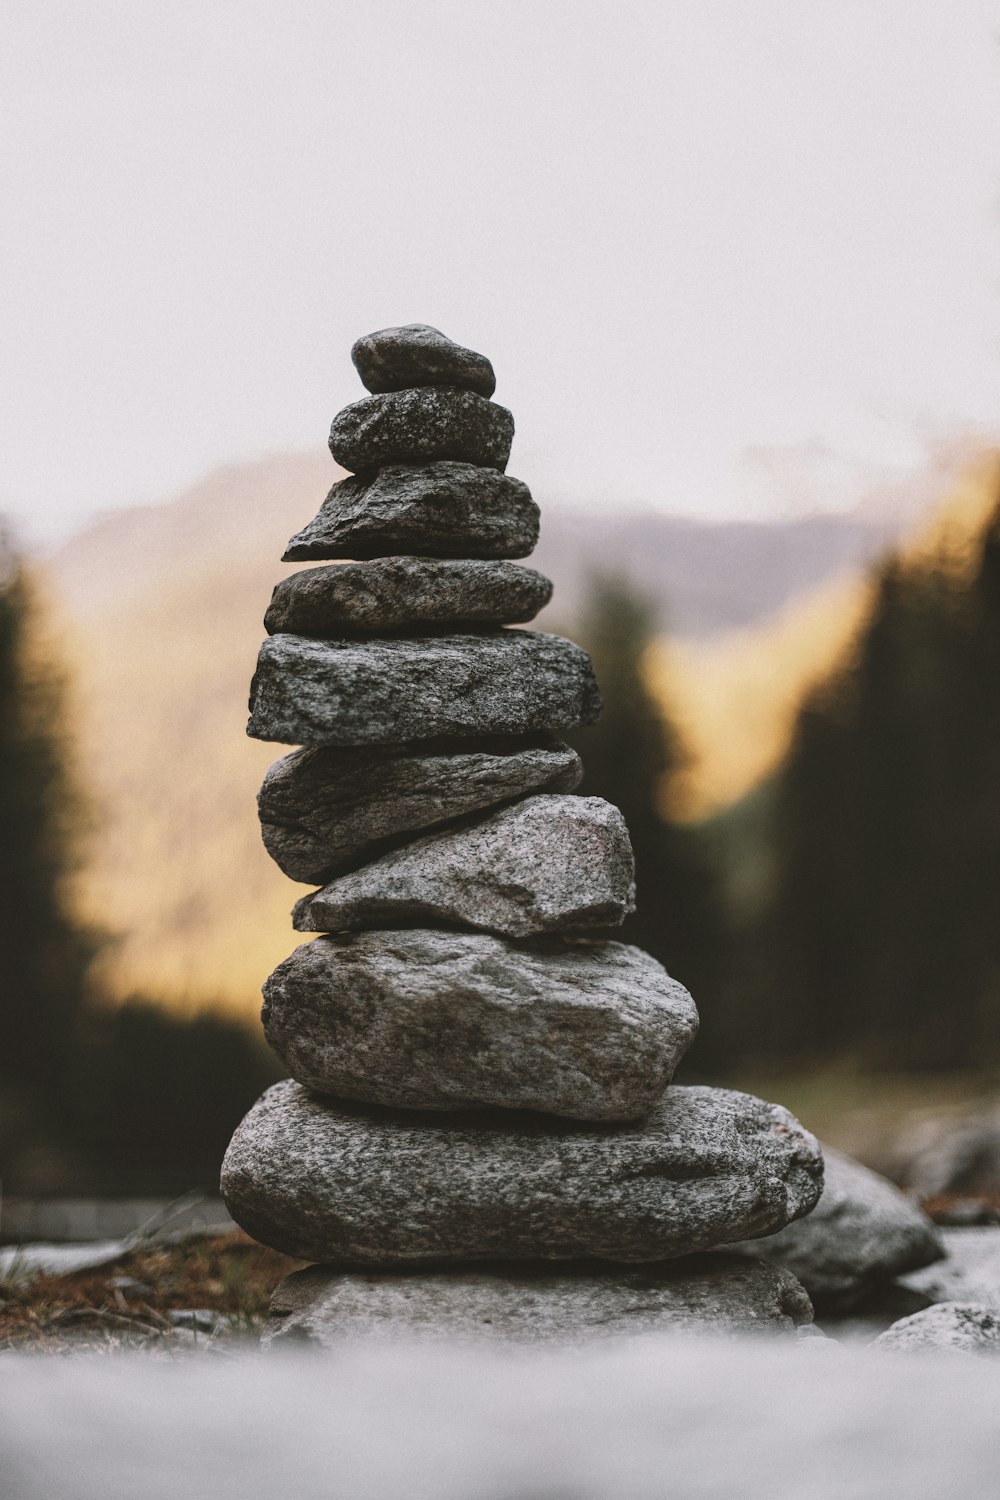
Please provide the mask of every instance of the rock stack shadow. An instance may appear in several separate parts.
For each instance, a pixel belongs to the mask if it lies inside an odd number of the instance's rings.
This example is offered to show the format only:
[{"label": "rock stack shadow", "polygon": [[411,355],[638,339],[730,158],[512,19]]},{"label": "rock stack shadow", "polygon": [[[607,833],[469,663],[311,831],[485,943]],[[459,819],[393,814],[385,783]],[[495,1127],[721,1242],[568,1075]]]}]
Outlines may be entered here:
[{"label": "rock stack shadow", "polygon": [[521,563],[537,542],[538,511],[525,484],[505,474],[515,423],[495,401],[491,362],[422,325],[377,332],[356,342],[352,357],[369,394],[334,418],[329,447],[350,475],[333,486],[317,517],[290,541],[284,557],[322,562],[276,587],[251,691],[249,735],[298,747],[270,768],[258,798],[264,845],[286,875],[318,888],[295,904],[294,927],[320,935],[295,950],[264,983],[264,1033],[292,1076],[266,1092],[237,1129],[223,1163],[222,1190],[231,1215],[257,1240],[315,1264],[277,1289],[270,1337],[335,1343],[347,1334],[486,1335],[537,1341],[665,1327],[789,1328],[812,1318],[808,1298],[789,1270],[718,1252],[721,1246],[770,1234],[813,1209],[823,1186],[817,1142],[783,1108],[731,1090],[670,1084],[698,1029],[694,1000],[650,955],[607,936],[635,905],[632,851],[621,812],[601,799],[576,795],[582,766],[558,734],[596,720],[601,700],[588,655],[571,641],[522,628],[550,598],[551,583]]}]

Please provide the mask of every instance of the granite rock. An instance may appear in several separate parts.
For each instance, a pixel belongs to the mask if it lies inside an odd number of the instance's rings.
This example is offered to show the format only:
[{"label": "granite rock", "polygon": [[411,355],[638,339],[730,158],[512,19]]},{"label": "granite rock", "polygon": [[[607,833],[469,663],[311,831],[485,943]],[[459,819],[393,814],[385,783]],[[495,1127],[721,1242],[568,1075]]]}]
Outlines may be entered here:
[{"label": "granite rock", "polygon": [[461,826],[434,832],[336,880],[321,891],[296,903],[293,925],[300,931],[354,931],[377,927],[406,927],[426,922],[459,924],[513,938],[618,926],[634,906],[634,863],[627,829],[620,811],[604,799],[540,794]]},{"label": "granite rock", "polygon": [[850,1158],[824,1146],[825,1183],[822,1195],[813,1212],[768,1238],[742,1247],[790,1270],[806,1288],[817,1307],[841,1311],[851,1307],[878,1286],[939,1258],[944,1253],[940,1236],[932,1222],[891,1183]]},{"label": "granite rock", "polygon": [[974,1227],[959,1229],[945,1229],[940,1232],[945,1257],[902,1278],[902,1287],[924,1296],[931,1302],[970,1302],[985,1305],[1000,1315],[1000,1227]]},{"label": "granite rock", "polygon": [[539,511],[525,483],[491,469],[448,460],[424,465],[387,465],[372,474],[350,476],[333,485],[316,518],[289,540],[283,561],[366,558],[409,553],[448,558],[520,558],[531,554],[539,535]]},{"label": "granite rock", "polygon": [[900,1320],[874,1340],[871,1348],[885,1351],[902,1352],[933,1350],[969,1352],[1000,1356],[1000,1312],[975,1303],[942,1302]]},{"label": "granite rock", "polygon": [[284,757],[269,768],[257,799],[265,848],[284,872],[292,879],[317,885],[379,854],[408,835],[535,792],[572,792],[583,775],[578,753],[552,736],[540,735],[533,738],[445,740],[414,746],[353,749],[307,749]]},{"label": "granite rock", "polygon": [[504,630],[476,635],[448,635],[379,640],[326,642],[288,634],[274,635],[262,644],[251,689],[249,733],[254,738],[300,745],[356,746],[400,743],[441,736],[476,736],[564,730],[595,722],[602,704],[589,657],[580,647],[562,637],[520,630]]},{"label": "granite rock", "polygon": [[406,1335],[450,1343],[479,1339],[530,1344],[562,1344],[656,1332],[690,1333],[706,1330],[732,1335],[749,1332],[790,1332],[811,1324],[812,1310],[807,1294],[789,1273],[748,1259],[722,1254],[702,1254],[639,1267],[608,1267],[600,1263],[578,1262],[554,1268],[550,1262],[459,1267],[443,1270],[350,1272],[315,1265],[293,1273],[276,1287],[263,1344],[305,1343],[334,1350],[352,1338],[397,1338]]},{"label": "granite rock", "polygon": [[522,623],[531,620],[550,599],[553,584],[540,573],[512,562],[487,560],[445,560],[403,556],[319,567],[290,575],[276,586],[263,622],[268,633],[292,633],[323,638],[384,632],[408,632],[427,628]]},{"label": "granite rock", "polygon": [[420,928],[321,938],[301,946],[265,981],[263,1017],[266,1038],[296,1080],[320,1093],[379,1105],[436,1110],[482,1106],[543,1111],[584,1120],[636,1120],[655,1105],[697,1032],[697,1012],[691,995],[648,954],[618,942],[555,938],[517,946],[484,934]]},{"label": "granite rock", "polygon": [[503,472],[507,464],[514,433],[514,419],[508,409],[473,392],[449,387],[422,387],[369,396],[344,408],[332,421],[328,445],[336,462],[349,471],[358,472],[393,464],[412,464],[451,460],[490,467]]},{"label": "granite rock", "polygon": [[444,385],[471,390],[487,398],[493,395],[496,383],[492,365],[486,357],[456,343],[438,330],[428,325],[414,324],[379,330],[358,339],[352,348],[351,357],[366,389],[373,393],[382,393],[414,387]]},{"label": "granite rock", "polygon": [[287,1080],[268,1089],[237,1129],[223,1163],[221,1189],[232,1217],[253,1237],[299,1259],[375,1266],[455,1261],[591,1258],[633,1263],[673,1258],[755,1235],[765,1235],[812,1208],[822,1188],[822,1156],[817,1143],[786,1110],[741,1093],[702,1087],[671,1087],[639,1125],[598,1126],[495,1111],[435,1116],[332,1103]]}]

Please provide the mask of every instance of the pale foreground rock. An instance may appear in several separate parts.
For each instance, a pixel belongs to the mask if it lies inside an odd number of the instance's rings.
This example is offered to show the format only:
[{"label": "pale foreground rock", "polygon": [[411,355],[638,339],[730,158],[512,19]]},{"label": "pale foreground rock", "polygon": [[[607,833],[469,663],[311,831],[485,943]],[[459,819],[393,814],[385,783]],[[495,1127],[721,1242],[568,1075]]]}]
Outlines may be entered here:
[{"label": "pale foreground rock", "polygon": [[1000,1314],[978,1303],[943,1302],[918,1312],[897,1322],[873,1342],[874,1349],[902,1352],[920,1350],[962,1351],[1000,1356]]},{"label": "pale foreground rock", "polygon": [[346,634],[417,630],[423,627],[523,623],[532,619],[551,597],[552,583],[534,570],[507,561],[430,559],[415,557],[393,557],[314,568],[287,577],[276,586],[263,622],[269,633],[287,632],[328,638]]},{"label": "pale foreground rock", "polygon": [[293,1500],[531,1500],[800,1500],[982,1500],[996,1493],[1000,1363],[917,1353],[891,1367],[865,1349],[833,1349],[807,1358],[795,1338],[717,1339],[671,1334],[624,1341],[596,1339],[584,1347],[430,1346],[423,1342],[344,1341],[335,1358],[322,1360],[290,1344],[268,1359],[212,1360],[199,1354],[157,1365],[140,1356],[79,1360],[6,1355],[0,1360],[0,1487],[11,1500],[243,1500],[251,1494]]},{"label": "pale foreground rock", "polygon": [[945,1258],[901,1278],[904,1287],[926,1297],[933,1302],[955,1301],[983,1304],[1000,1315],[1000,1226],[940,1230]]},{"label": "pale foreground rock", "polygon": [[265,982],[263,1017],[267,1040],[298,1081],[326,1095],[411,1109],[438,1109],[482,1105],[538,1110],[589,1120],[635,1119],[653,1107],[697,1032],[697,1011],[689,994],[648,953],[620,943],[554,939],[516,946],[482,934],[413,929],[317,939],[298,948]]},{"label": "pale foreground rock", "polygon": [[819,1203],[809,1215],[764,1240],[756,1240],[744,1248],[790,1270],[801,1281],[818,1307],[845,1310],[869,1291],[903,1273],[937,1260],[943,1253],[942,1239],[932,1222],[886,1179],[830,1148],[824,1146],[825,1184]]},{"label": "pale foreground rock", "polygon": [[268,1090],[238,1127],[223,1162],[222,1187],[228,1210],[251,1236],[300,1259],[378,1265],[462,1260],[591,1258],[636,1262],[673,1258],[772,1230],[813,1207],[822,1186],[822,1157],[817,1143],[785,1109],[733,1091],[693,1087],[670,1087],[643,1123],[624,1126],[596,1126],[497,1111],[421,1118],[418,1114],[333,1104],[287,1080]]},{"label": "pale foreground rock", "polygon": [[640,1267],[609,1267],[584,1261],[555,1269],[550,1262],[465,1267],[443,1270],[350,1272],[316,1265],[294,1273],[276,1287],[271,1303],[271,1320],[262,1341],[277,1347],[300,1341],[337,1350],[353,1338],[393,1338],[408,1335],[436,1341],[497,1340],[533,1344],[583,1342],[598,1337],[617,1337],[654,1332],[787,1332],[812,1323],[812,1309],[806,1292],[789,1272],[747,1259],[719,1254],[702,1254]]},{"label": "pale foreground rock", "polygon": [[400,743],[445,735],[471,736],[567,729],[595,722],[602,704],[589,657],[580,647],[560,637],[519,629],[476,635],[449,635],[380,640],[325,642],[294,635],[272,635],[261,648],[251,690],[249,736],[291,744],[345,746]]},{"label": "pale foreground rock", "polygon": [[539,535],[539,511],[525,483],[491,469],[460,462],[444,461],[420,465],[385,465],[374,474],[352,475],[333,485],[317,516],[288,542],[282,561],[375,557],[400,554],[455,558],[520,558],[531,554]]},{"label": "pale foreground rock", "polygon": [[352,347],[351,358],[365,386],[372,394],[428,385],[450,385],[472,390],[487,398],[493,395],[496,382],[491,362],[484,356],[456,343],[438,330],[428,325],[413,324],[379,330],[358,339]]},{"label": "pale foreground rock", "polygon": [[627,829],[620,810],[602,799],[541,794],[516,803],[469,825],[430,834],[334,881],[319,892],[296,903],[293,925],[300,931],[350,931],[378,927],[405,927],[429,921],[455,923],[513,938],[618,926],[634,905],[634,863]]},{"label": "pale foreground rock", "polygon": [[421,745],[357,749],[307,749],[284,757],[269,768],[257,798],[265,848],[285,874],[295,880],[317,884],[382,852],[393,840],[531,793],[573,791],[583,776],[578,753],[552,736],[426,742]]},{"label": "pale foreground rock", "polygon": [[444,387],[424,387],[368,396],[344,408],[333,420],[328,444],[335,461],[348,471],[362,471],[390,464],[408,464],[450,460],[492,467],[503,472],[508,460],[514,432],[514,418],[508,409],[471,391]]}]

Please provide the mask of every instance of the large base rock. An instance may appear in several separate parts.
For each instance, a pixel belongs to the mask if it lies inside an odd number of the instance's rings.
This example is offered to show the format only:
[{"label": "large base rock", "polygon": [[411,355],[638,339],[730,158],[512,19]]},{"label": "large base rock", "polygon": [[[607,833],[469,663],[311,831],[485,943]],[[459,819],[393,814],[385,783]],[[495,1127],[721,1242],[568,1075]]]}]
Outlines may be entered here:
[{"label": "large base rock", "polygon": [[434,559],[402,556],[313,568],[288,576],[275,587],[264,621],[268,633],[284,632],[330,639],[346,634],[405,633],[434,628],[526,623],[551,599],[552,583],[537,571],[506,561]]},{"label": "large base rock", "polygon": [[824,1147],[825,1183],[819,1203],[809,1215],[764,1240],[752,1242],[744,1248],[790,1270],[805,1287],[818,1307],[843,1311],[862,1299],[868,1292],[903,1273],[937,1260],[944,1253],[940,1236],[932,1222],[886,1179],[830,1148]]},{"label": "large base rock", "polygon": [[538,539],[540,513],[525,483],[491,469],[465,463],[444,461],[418,465],[386,465],[373,474],[353,475],[333,485],[317,517],[289,541],[282,561],[352,558],[361,559],[400,554],[450,558],[518,558],[530,555]]},{"label": "large base rock", "polygon": [[386,465],[453,460],[505,470],[514,433],[514,419],[508,409],[471,391],[444,387],[423,387],[371,395],[347,406],[333,420],[328,444],[336,462],[349,471],[362,471]]},{"label": "large base rock", "polygon": [[251,689],[249,736],[291,744],[345,746],[391,744],[445,735],[476,736],[570,729],[596,721],[602,703],[588,654],[573,643],[557,636],[515,629],[479,635],[449,635],[387,640],[325,642],[294,635],[274,635],[262,644]]},{"label": "large base rock", "polygon": [[278,1346],[302,1342],[337,1349],[353,1338],[417,1336],[438,1341],[482,1339],[534,1344],[580,1342],[594,1338],[661,1332],[789,1332],[813,1320],[809,1297],[790,1273],[739,1257],[705,1254],[637,1268],[580,1263],[554,1269],[550,1263],[453,1268],[445,1271],[357,1273],[317,1265],[294,1273],[277,1286],[271,1301],[271,1320],[262,1341]]},{"label": "large base rock", "polygon": [[298,948],[265,982],[263,1018],[267,1040],[299,1082],[340,1098],[408,1108],[439,1109],[481,1105],[540,1110],[582,1119],[610,1120],[635,1119],[653,1107],[697,1032],[697,1013],[690,995],[648,954],[620,943],[557,939],[517,947],[487,935],[416,929],[317,939]]},{"label": "large base rock", "polygon": [[785,1109],[730,1090],[670,1087],[645,1121],[633,1126],[597,1127],[498,1112],[427,1116],[325,1102],[289,1080],[269,1088],[237,1129],[223,1163],[222,1188],[229,1212],[252,1237],[300,1259],[382,1265],[458,1260],[591,1258],[636,1262],[667,1259],[769,1232],[810,1210],[822,1189],[822,1157],[817,1143]]},{"label": "large base rock", "polygon": [[380,853],[399,838],[534,792],[572,792],[582,777],[579,755],[557,739],[543,735],[528,739],[455,740],[403,747],[301,750],[283,758],[269,768],[257,799],[264,843],[270,855],[291,879],[317,884]]},{"label": "large base rock", "polygon": [[295,906],[294,925],[299,931],[348,931],[438,923],[458,924],[513,938],[619,926],[634,905],[634,860],[622,813],[601,798],[550,795],[530,797],[467,826],[435,832],[337,880]]}]

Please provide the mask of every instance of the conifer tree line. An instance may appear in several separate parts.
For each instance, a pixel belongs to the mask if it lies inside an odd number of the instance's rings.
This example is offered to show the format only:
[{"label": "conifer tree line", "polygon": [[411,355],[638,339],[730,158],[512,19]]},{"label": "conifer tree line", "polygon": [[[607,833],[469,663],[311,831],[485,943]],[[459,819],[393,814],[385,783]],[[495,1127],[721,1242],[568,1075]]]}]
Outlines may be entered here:
[{"label": "conifer tree line", "polygon": [[1000,1060],[1000,496],[969,561],[943,547],[919,563],[890,557],[877,573],[874,609],[850,660],[802,703],[787,760],[775,784],[770,835],[775,876],[770,902],[755,938],[762,989],[757,999],[765,1046],[800,1058],[845,1056],[872,1067],[927,1069],[979,1068]]}]

